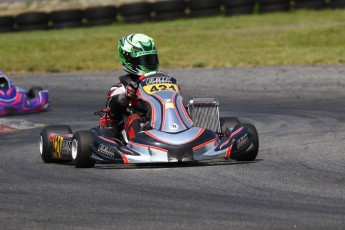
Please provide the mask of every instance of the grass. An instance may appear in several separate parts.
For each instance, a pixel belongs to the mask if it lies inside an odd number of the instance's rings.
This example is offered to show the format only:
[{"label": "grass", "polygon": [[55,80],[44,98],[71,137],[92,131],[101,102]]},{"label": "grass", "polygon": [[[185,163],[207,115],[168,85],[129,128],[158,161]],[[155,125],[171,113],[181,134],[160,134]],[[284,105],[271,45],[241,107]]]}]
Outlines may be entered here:
[{"label": "grass", "polygon": [[323,11],[301,11],[260,15],[254,15],[231,17],[217,17],[180,20],[168,22],[155,22],[140,24],[131,24],[117,23],[109,26],[60,30],[6,33],[0,35],[0,69],[11,73],[26,72],[52,72],[108,70],[121,69],[117,57],[117,39],[130,33],[146,33],[155,39],[159,51],[161,68],[206,67],[226,67],[309,64],[340,64],[345,63],[345,10],[325,10]]}]

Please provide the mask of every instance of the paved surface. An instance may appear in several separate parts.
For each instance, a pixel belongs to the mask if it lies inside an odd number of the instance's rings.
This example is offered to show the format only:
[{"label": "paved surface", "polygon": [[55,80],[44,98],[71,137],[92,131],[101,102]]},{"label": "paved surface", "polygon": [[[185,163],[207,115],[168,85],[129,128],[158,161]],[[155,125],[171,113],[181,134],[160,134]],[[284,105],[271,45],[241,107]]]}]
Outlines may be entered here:
[{"label": "paved surface", "polygon": [[[344,148],[345,130],[345,66],[302,67],[286,67],[174,70],[169,71],[180,80],[185,95],[220,96],[222,116],[233,115],[254,123],[259,131],[260,149],[257,161],[253,163],[240,163],[223,161],[214,161],[200,164],[166,165],[141,167],[116,165],[98,165],[91,169],[77,169],[69,164],[44,164],[40,158],[38,147],[39,127],[0,134],[0,229],[188,229],[345,229],[345,152]],[[104,96],[108,88],[116,79],[113,73],[60,74],[29,76],[12,76],[17,85],[24,87],[41,84],[51,91],[52,109],[46,113],[7,117],[15,121],[22,120],[36,124],[69,124],[75,129],[84,129],[96,124],[97,120],[91,113],[104,105]]]}]

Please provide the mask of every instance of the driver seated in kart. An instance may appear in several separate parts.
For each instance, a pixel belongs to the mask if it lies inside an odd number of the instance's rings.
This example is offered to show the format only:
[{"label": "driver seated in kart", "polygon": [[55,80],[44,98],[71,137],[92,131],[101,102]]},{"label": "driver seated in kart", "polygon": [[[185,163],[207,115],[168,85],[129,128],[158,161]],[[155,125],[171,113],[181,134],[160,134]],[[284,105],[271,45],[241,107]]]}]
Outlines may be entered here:
[{"label": "driver seated in kart", "polygon": [[[131,34],[122,38],[118,42],[118,47],[119,59],[122,65],[123,69],[127,74],[119,77],[120,82],[115,85],[113,85],[107,94],[106,98],[107,100],[106,105],[109,111],[112,125],[118,127],[118,130],[125,130],[128,141],[135,137],[137,133],[141,130],[141,127],[144,122],[142,118],[147,112],[147,106],[141,101],[137,99],[136,93],[141,76],[154,71],[158,71],[159,63],[157,50],[153,39],[145,34]],[[162,74],[167,74],[165,73],[158,72]]]}]

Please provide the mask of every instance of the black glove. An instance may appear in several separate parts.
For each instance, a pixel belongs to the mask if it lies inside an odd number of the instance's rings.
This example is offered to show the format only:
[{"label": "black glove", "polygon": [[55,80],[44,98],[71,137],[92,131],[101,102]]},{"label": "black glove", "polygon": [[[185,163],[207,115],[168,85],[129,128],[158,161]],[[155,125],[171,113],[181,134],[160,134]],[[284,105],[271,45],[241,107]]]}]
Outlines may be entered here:
[{"label": "black glove", "polygon": [[137,83],[136,83],[132,81],[132,82],[129,83],[126,87],[126,97],[132,98],[136,98],[137,96],[136,97],[136,92],[138,87]]}]

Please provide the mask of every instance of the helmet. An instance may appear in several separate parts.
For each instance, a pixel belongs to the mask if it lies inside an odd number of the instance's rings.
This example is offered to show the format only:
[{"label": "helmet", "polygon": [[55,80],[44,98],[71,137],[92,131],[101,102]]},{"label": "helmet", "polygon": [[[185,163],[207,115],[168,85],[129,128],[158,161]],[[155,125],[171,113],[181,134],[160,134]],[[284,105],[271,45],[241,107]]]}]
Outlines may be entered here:
[{"label": "helmet", "polygon": [[129,73],[137,75],[142,75],[149,72],[155,71],[158,69],[159,63],[157,52],[154,42],[154,40],[146,35],[142,34],[131,34],[122,38],[118,42],[118,46],[119,58],[124,70]]}]

